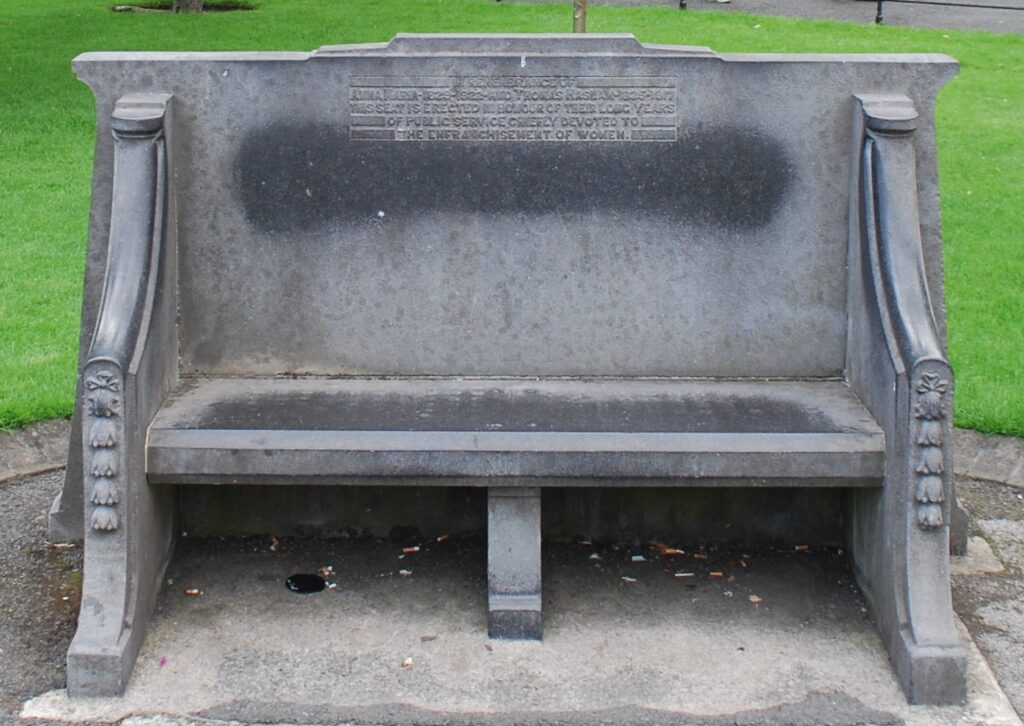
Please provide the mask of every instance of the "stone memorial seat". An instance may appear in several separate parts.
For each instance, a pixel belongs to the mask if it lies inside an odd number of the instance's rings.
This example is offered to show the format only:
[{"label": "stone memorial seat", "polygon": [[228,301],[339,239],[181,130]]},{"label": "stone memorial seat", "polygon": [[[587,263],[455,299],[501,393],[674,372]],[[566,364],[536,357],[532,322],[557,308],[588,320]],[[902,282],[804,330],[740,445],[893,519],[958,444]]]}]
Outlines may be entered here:
[{"label": "stone memorial seat", "polygon": [[118,694],[125,688],[174,542],[177,488],[193,485],[311,485],[466,486],[487,488],[489,625],[493,637],[541,638],[540,493],[543,487],[840,487],[848,492],[845,525],[851,560],[905,691],[914,703],[949,703],[964,698],[965,658],[954,627],[948,580],[951,373],[945,358],[933,112],[935,94],[957,67],[945,56],[718,55],[706,49],[644,46],[628,36],[398,36],[388,44],[328,47],[308,53],[86,53],[73,66],[97,96],[99,116],[82,335],[81,373],[67,488],[54,508],[52,527],[84,525],[85,579],[79,626],[67,659],[71,695]]}]

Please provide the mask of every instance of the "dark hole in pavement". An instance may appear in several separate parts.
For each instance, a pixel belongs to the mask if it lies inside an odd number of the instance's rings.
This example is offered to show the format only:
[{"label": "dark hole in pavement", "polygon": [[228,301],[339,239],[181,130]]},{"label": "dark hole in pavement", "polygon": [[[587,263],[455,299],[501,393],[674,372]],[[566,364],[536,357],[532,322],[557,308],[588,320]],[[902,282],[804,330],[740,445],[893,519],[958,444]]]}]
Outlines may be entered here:
[{"label": "dark hole in pavement", "polygon": [[319,592],[324,590],[326,585],[324,578],[320,577],[319,575],[307,573],[299,573],[292,575],[286,579],[285,584],[292,591],[298,593],[306,594]]}]

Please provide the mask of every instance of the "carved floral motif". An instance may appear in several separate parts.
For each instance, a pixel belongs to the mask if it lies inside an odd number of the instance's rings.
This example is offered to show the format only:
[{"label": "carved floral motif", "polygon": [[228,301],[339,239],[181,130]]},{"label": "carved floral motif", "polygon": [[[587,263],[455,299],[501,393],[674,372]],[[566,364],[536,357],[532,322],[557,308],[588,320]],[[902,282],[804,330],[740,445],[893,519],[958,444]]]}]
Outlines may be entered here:
[{"label": "carved floral motif", "polygon": [[119,518],[116,506],[119,501],[118,483],[119,467],[119,428],[121,382],[117,373],[109,370],[101,370],[85,378],[85,407],[89,417],[85,469],[93,481],[89,501],[94,505],[90,517],[90,526],[97,531],[113,531],[119,528]]},{"label": "carved floral motif", "polygon": [[916,449],[916,464],[917,482],[915,493],[917,523],[923,529],[934,529],[943,525],[942,504],[945,500],[944,473],[944,436],[947,411],[946,396],[949,390],[949,382],[933,372],[926,372],[920,378],[915,389],[917,395],[914,407],[915,429],[913,439]]},{"label": "carved floral motif", "polygon": [[109,479],[100,479],[94,483],[91,500],[95,504],[109,506],[117,504],[119,500],[116,488]]},{"label": "carved floral motif", "polygon": [[116,428],[112,422],[107,419],[98,419],[91,426],[89,437],[89,445],[93,448],[111,448],[116,446]]}]

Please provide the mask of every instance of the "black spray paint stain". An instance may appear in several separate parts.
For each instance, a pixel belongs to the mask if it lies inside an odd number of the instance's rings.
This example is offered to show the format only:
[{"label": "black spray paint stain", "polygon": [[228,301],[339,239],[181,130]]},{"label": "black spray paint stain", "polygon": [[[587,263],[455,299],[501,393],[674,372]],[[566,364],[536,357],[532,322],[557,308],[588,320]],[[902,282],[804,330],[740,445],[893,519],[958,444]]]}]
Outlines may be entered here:
[{"label": "black spray paint stain", "polygon": [[346,128],[313,123],[281,123],[252,132],[241,141],[234,164],[235,183],[249,224],[266,233],[289,233],[313,229],[334,221],[366,221],[385,205],[389,214],[448,211],[505,214],[581,213],[600,210],[656,215],[692,224],[742,230],[756,229],[768,224],[780,207],[794,177],[793,165],[779,142],[749,129],[722,127],[682,130],[676,142],[430,142],[350,141]]}]

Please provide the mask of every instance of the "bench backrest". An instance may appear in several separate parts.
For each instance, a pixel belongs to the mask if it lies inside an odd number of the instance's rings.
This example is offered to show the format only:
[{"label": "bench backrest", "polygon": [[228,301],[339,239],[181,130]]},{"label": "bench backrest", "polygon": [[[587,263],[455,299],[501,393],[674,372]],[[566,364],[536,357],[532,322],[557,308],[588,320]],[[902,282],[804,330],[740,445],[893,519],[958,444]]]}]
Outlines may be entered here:
[{"label": "bench backrest", "polygon": [[[553,55],[549,38],[398,37],[387,45],[327,47],[313,53],[89,53],[76,60],[76,73],[95,90],[99,103],[98,169],[110,158],[109,114],[117,98],[131,92],[162,92],[174,95],[172,164],[177,204],[179,338],[182,373],[707,376],[838,376],[846,355],[848,223],[853,94],[896,90],[917,101],[923,168],[934,169],[931,100],[954,66],[943,56],[719,56],[707,50],[647,47],[628,37],[562,37]],[[937,241],[934,176],[921,180],[926,256]],[[110,199],[98,174],[93,224],[102,230]]]}]

